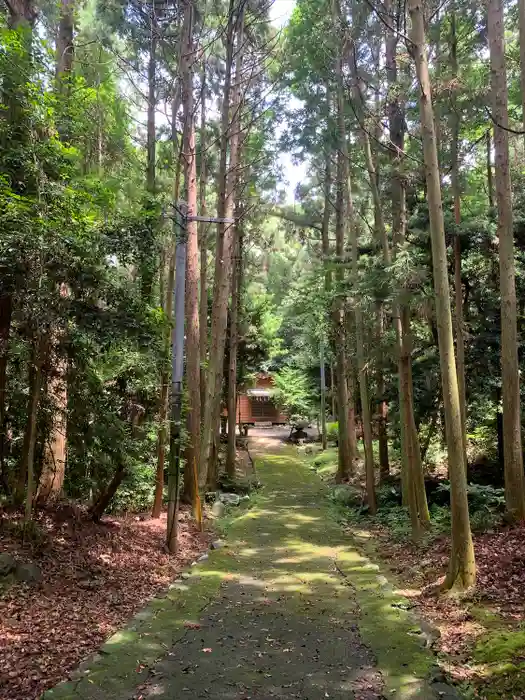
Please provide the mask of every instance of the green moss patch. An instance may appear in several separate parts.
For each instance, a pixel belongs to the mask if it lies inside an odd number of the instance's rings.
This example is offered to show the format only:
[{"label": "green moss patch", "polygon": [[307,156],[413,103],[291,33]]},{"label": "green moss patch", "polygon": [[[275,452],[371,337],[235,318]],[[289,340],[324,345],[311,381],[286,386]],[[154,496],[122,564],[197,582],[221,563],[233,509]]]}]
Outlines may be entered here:
[{"label": "green moss patch", "polygon": [[497,633],[493,632],[489,635],[477,643],[474,652],[474,658],[478,661],[484,663],[489,663],[507,661],[512,661],[518,657],[525,658],[525,630],[520,630],[516,631],[509,631]]},{"label": "green moss patch", "polygon": [[334,477],[337,471],[338,463],[338,453],[337,448],[329,448],[315,456],[312,462],[312,464],[316,471],[324,480],[328,480]]}]

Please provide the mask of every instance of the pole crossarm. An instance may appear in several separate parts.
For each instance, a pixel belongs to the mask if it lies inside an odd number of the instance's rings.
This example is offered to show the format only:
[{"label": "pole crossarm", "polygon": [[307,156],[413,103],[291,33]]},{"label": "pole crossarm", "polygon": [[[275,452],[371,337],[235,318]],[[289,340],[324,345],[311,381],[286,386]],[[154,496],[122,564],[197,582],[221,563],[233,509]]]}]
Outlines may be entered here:
[{"label": "pole crossarm", "polygon": [[171,204],[175,214],[171,215],[176,221],[178,216],[183,220],[180,222],[183,226],[189,222],[198,222],[216,224],[236,224],[236,219],[231,217],[227,218],[214,217],[194,215],[189,215],[188,217],[187,210],[188,210],[187,203],[183,201]]},{"label": "pole crossarm", "polygon": [[218,223],[233,224],[237,221],[233,218],[219,218],[215,217],[195,216],[187,216],[186,219],[189,222]]}]

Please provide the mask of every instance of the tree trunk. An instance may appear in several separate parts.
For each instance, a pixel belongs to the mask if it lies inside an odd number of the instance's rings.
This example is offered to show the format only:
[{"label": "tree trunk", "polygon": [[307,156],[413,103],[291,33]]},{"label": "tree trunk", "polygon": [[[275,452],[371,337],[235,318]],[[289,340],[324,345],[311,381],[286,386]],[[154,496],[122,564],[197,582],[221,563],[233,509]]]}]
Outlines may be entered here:
[{"label": "tree trunk", "polygon": [[[329,233],[330,227],[331,201],[330,203],[332,180],[331,153],[328,145],[325,160],[324,191],[324,205],[322,227],[322,258],[325,269],[324,278],[325,293],[328,299],[331,289],[331,274],[327,267],[330,250]],[[323,336],[320,342],[320,370],[321,392],[321,432],[322,446],[323,450],[327,448],[326,409],[326,380],[325,357],[324,349],[325,341]],[[330,118],[331,102],[329,88],[327,85],[327,123]]]},{"label": "tree trunk", "polygon": [[243,244],[242,223],[237,216],[237,240],[234,263],[232,286],[230,322],[229,362],[228,373],[228,437],[226,461],[226,472],[231,479],[235,478],[236,445],[236,423],[238,398],[237,385],[238,326],[242,279],[243,253]]},{"label": "tree trunk", "polygon": [[[157,31],[155,17],[155,3],[151,2],[150,13],[150,38],[148,64],[147,136],[146,161],[146,189],[149,197],[145,204],[145,214],[149,216],[148,226],[154,226],[153,211],[153,202],[156,191],[156,118],[157,94],[156,76],[157,54]],[[141,295],[144,303],[148,305],[152,303],[152,293],[155,275],[156,262],[152,250],[145,246],[141,249],[140,272]]]},{"label": "tree trunk", "polygon": [[56,500],[61,497],[65,478],[67,438],[67,413],[68,403],[67,380],[67,360],[51,351],[48,356],[48,361],[56,366],[50,368],[51,377],[48,381],[47,389],[54,403],[51,427],[50,433],[44,447],[43,464],[38,487],[37,499],[39,503]]},{"label": "tree trunk", "polygon": [[[375,490],[375,470],[373,452],[373,441],[370,406],[368,388],[368,379],[365,360],[363,322],[361,310],[356,306],[355,316],[356,324],[356,342],[357,350],[356,354],[358,378],[360,392],[364,450],[365,456],[365,465],[367,500],[370,513],[374,515],[377,509]],[[350,216],[351,223],[355,231],[354,236],[355,242],[353,248],[353,271],[357,277],[357,262],[358,258],[357,249],[357,233],[354,222]]]},{"label": "tree trunk", "polygon": [[400,407],[402,426],[402,445],[406,455],[405,475],[403,499],[409,510],[413,540],[417,541],[421,535],[423,526],[429,522],[429,518],[420,453],[420,448],[414,423],[412,382],[411,361],[410,316],[407,306],[406,305],[395,311],[400,315],[397,336],[399,346],[399,383]]},{"label": "tree trunk", "polygon": [[148,90],[147,113],[147,159],[146,182],[147,191],[152,195],[155,193],[156,179],[156,68],[157,36],[154,15],[154,7],[152,7],[150,34],[150,45],[148,65]]},{"label": "tree trunk", "polygon": [[[372,152],[369,133],[364,126],[364,112],[363,108],[364,100],[359,87],[357,68],[353,60],[349,58],[349,68],[352,76],[354,99],[361,126],[360,133],[368,176],[370,190],[372,194],[374,213],[374,224],[376,240],[381,246],[383,254],[383,260],[386,266],[390,265],[391,257],[387,233],[382,210],[382,206],[379,188],[378,175]],[[377,385],[379,400],[379,419],[378,430],[380,473],[381,479],[388,478],[390,470],[389,466],[387,424],[387,405],[383,398],[384,392],[384,381],[382,363],[379,359],[377,377]],[[379,343],[383,335],[384,314],[380,303],[378,311]]]},{"label": "tree trunk", "polygon": [[[322,244],[323,266],[325,267],[324,278],[324,287],[326,296],[329,297],[332,286],[332,275],[328,266],[330,254],[330,242],[329,240],[330,226],[331,202],[332,174],[331,160],[332,154],[327,146],[327,152],[325,162],[324,189],[324,203],[322,227]],[[331,106],[329,94],[327,94],[327,101],[328,119],[330,119],[330,110]],[[327,128],[330,128],[328,123]]]},{"label": "tree trunk", "polygon": [[27,413],[27,420],[24,435],[15,496],[15,502],[21,504],[24,500],[24,490],[25,492],[25,519],[27,523],[31,518],[35,489],[34,458],[37,435],[37,421],[38,409],[43,381],[42,370],[42,358],[45,353],[43,337],[38,334],[34,339],[31,359],[29,366],[29,391]]},{"label": "tree trunk", "polygon": [[70,77],[73,65],[74,55],[74,24],[75,0],[60,0],[60,14],[56,44],[56,77],[59,84],[59,90],[63,90],[65,84]]},{"label": "tree trunk", "polygon": [[91,516],[94,522],[99,523],[103,515],[111,503],[126,474],[125,464],[120,462],[107,488],[106,489],[97,500],[90,510]]},{"label": "tree trunk", "polygon": [[[160,388],[159,417],[159,428],[157,442],[157,463],[154,501],[152,509],[152,518],[159,518],[162,510],[164,486],[164,473],[166,457],[166,447],[168,434],[167,423],[169,406],[170,368],[169,361],[171,350],[171,325],[173,321],[173,307],[175,280],[175,249],[173,237],[170,232],[168,277],[166,288],[166,305],[164,310],[166,319],[170,324],[166,331],[164,345],[165,364],[161,373]],[[182,156],[176,126],[176,120],[180,104],[180,92],[176,86],[172,102],[172,140],[173,156],[175,164],[175,171],[173,191],[173,202],[179,202]]]},{"label": "tree trunk", "polygon": [[447,439],[449,474],[451,490],[452,547],[449,569],[445,583],[446,588],[458,587],[465,588],[474,584],[476,572],[469,518],[459,396],[454,349],[444,225],[432,103],[425,41],[424,12],[421,0],[409,0],[409,12],[412,24],[411,42],[408,47],[414,58],[420,93],[420,113],[430,224],[434,284],[440,358]]},{"label": "tree trunk", "polygon": [[520,58],[520,76],[522,107],[522,121],[524,131],[525,129],[525,0],[519,0],[519,36]]},{"label": "tree trunk", "polygon": [[410,323],[410,311],[407,305],[402,305],[400,313],[400,335],[402,343],[400,354],[402,367],[401,374],[403,383],[404,421],[407,431],[407,439],[409,454],[408,464],[410,471],[410,489],[413,494],[413,506],[421,527],[427,528],[430,522],[430,517],[425,488],[423,464],[414,412],[414,403],[412,369],[412,335]]},{"label": "tree trunk", "polygon": [[[341,24],[339,0],[332,0],[334,26],[337,33],[338,41],[335,70],[338,96],[338,123],[339,145],[338,155],[342,162],[342,176],[344,180],[345,196],[349,227],[350,240],[352,248],[352,273],[357,281],[358,275],[358,233],[355,219],[351,189],[351,182],[348,164],[349,162],[344,113],[344,92],[342,54],[342,43],[344,39]],[[365,468],[368,506],[371,514],[376,513],[375,481],[373,451],[373,442],[370,405],[369,401],[367,372],[365,363],[363,326],[362,311],[356,303],[354,314],[355,322],[357,371],[361,402],[361,411],[365,457]],[[344,249],[336,251],[338,255],[344,255]]]},{"label": "tree trunk", "polygon": [[320,363],[320,423],[321,443],[323,451],[327,449],[327,432],[326,409],[326,369],[324,351],[324,340],[321,340],[319,349]]},{"label": "tree trunk", "polygon": [[32,29],[37,17],[37,12],[34,0],[7,0],[6,4],[9,13],[8,22],[8,27],[11,29],[16,29],[23,25],[27,25]]},{"label": "tree trunk", "polygon": [[[347,374],[346,378],[348,399],[348,423],[350,450],[352,456],[352,472],[355,471],[355,466],[358,454],[358,444],[356,430],[356,384],[353,358],[349,356],[346,363]],[[345,316],[346,331],[347,339],[351,337],[349,329],[352,319],[352,314],[347,310]],[[349,353],[348,342],[347,344],[347,353]]]},{"label": "tree trunk", "polygon": [[[194,502],[194,467],[199,465],[200,457],[200,426],[201,422],[200,379],[199,282],[200,273],[199,266],[198,227],[197,222],[187,221],[186,289],[185,296],[186,332],[186,377],[189,406],[187,420],[188,442],[185,451],[184,486],[184,499]],[[197,183],[195,141],[195,126],[193,88],[193,73],[192,66],[194,62],[193,31],[193,2],[186,2],[183,26],[183,40],[181,62],[181,72],[183,96],[184,124],[183,149],[185,185],[188,217],[197,216]]]},{"label": "tree trunk", "polygon": [[337,414],[336,397],[336,383],[335,379],[334,366],[332,361],[330,364],[330,375],[331,395],[331,399],[332,417],[335,422]]},{"label": "tree trunk", "polygon": [[493,183],[492,160],[492,144],[491,133],[493,127],[489,126],[486,137],[486,148],[487,170],[487,186],[489,206],[490,209],[493,209],[494,205],[494,187]]},{"label": "tree trunk", "polygon": [[[379,454],[380,480],[383,481],[389,477],[390,471],[388,441],[388,405],[384,398],[385,392],[385,384],[382,360],[380,356],[378,360],[377,381],[378,407],[378,438]],[[378,338],[379,344],[381,344],[384,332],[383,328],[384,324],[384,314],[383,309],[378,309]]]},{"label": "tree trunk", "polygon": [[355,460],[351,451],[348,408],[349,402],[348,386],[346,379],[347,372],[344,313],[343,309],[338,308],[333,314],[336,360],[338,424],[338,468],[335,480],[339,482],[354,474]]},{"label": "tree trunk", "polygon": [[9,341],[12,313],[12,298],[10,294],[6,293],[0,297],[0,470],[3,474],[4,461],[7,450],[7,418],[6,414],[7,396],[7,374],[8,352]]},{"label": "tree trunk", "polygon": [[[206,368],[208,337],[208,296],[207,281],[208,259],[208,224],[203,222],[200,226],[200,317],[199,321],[200,337],[200,373],[201,413],[204,409],[206,398]],[[199,188],[199,213],[202,217],[207,215],[206,194],[207,177],[206,128],[206,100],[207,96],[206,73],[206,61],[203,60],[201,83],[201,112],[200,135],[200,165]]]},{"label": "tree trunk", "polygon": [[[56,324],[50,328],[51,338],[49,344],[50,352],[47,359],[48,371],[51,377],[48,381],[47,391],[52,398],[54,405],[50,433],[44,445],[43,465],[38,486],[37,499],[40,504],[61,497],[65,475],[67,443],[67,420],[68,398],[67,373],[68,364],[66,359],[53,350],[66,335],[66,327]],[[74,58],[74,30],[75,0],[60,0],[60,15],[56,45],[56,92],[69,102],[69,90]],[[59,131],[62,140],[67,141],[69,137],[69,114]],[[60,287],[60,296],[64,299],[70,296],[70,290],[64,282]]]},{"label": "tree trunk", "polygon": [[515,518],[521,520],[525,518],[525,494],[521,437],[519,372],[517,342],[517,309],[516,298],[511,177],[509,163],[508,116],[508,96],[505,57],[503,6],[501,0],[487,0],[487,15],[491,76],[492,109],[495,122],[494,131],[496,200],[497,201],[501,300],[501,343],[502,391],[504,440],[505,495],[507,511]]},{"label": "tree trunk", "polygon": [[[335,231],[336,235],[336,254],[340,264],[336,273],[336,281],[339,288],[344,283],[344,269],[341,263],[345,253],[345,226],[348,213],[346,206],[346,192],[348,176],[348,166],[344,149],[346,141],[344,109],[341,35],[339,0],[332,0],[333,23],[337,38],[337,44],[335,64],[336,78],[336,89],[337,137],[338,141],[337,156],[336,209]],[[333,343],[336,358],[338,424],[338,468],[335,480],[341,481],[353,474],[355,466],[355,456],[351,451],[349,424],[349,401],[347,379],[345,305],[342,291],[338,289],[339,299],[334,300],[333,317],[334,339]]]},{"label": "tree trunk", "polygon": [[[394,306],[398,369],[401,449],[402,453],[402,482],[403,504],[409,506],[414,540],[419,536],[421,528],[428,523],[429,518],[420,453],[419,439],[414,416],[412,374],[410,312],[403,291],[401,297]],[[404,103],[399,94],[397,56],[398,35],[393,31],[388,30],[386,41],[386,67],[390,98],[388,106],[390,142],[395,150],[392,153],[392,183],[391,187],[392,207],[393,248],[395,258],[399,248],[404,244],[406,231],[406,188],[402,168],[405,145],[405,114]],[[392,2],[387,3],[387,11],[392,17]],[[416,496],[414,485],[424,485]],[[421,508],[416,507],[419,501]]]},{"label": "tree trunk", "polygon": [[[454,277],[455,299],[456,335],[457,369],[458,383],[460,405],[465,468],[467,468],[466,412],[465,346],[464,337],[463,299],[461,269],[462,264],[461,255],[461,239],[457,230],[454,239]],[[461,210],[459,168],[459,132],[460,118],[455,91],[454,91],[452,108],[450,117],[451,121],[451,180],[454,208],[454,213],[456,228],[461,225]],[[453,80],[457,81],[458,68],[457,53],[456,14],[454,10],[451,14],[450,59]]]},{"label": "tree trunk", "polygon": [[[232,224],[222,222],[217,225],[216,257],[207,390],[208,396],[205,406],[203,426],[201,463],[199,473],[199,487],[203,487],[206,481],[212,489],[216,486],[217,472],[216,452],[213,448],[215,430],[219,422],[227,323],[228,301],[231,286],[232,266],[232,250],[236,227]],[[239,121],[240,95],[242,88],[242,65],[244,37],[244,3],[241,3],[236,12],[234,0],[230,0],[229,18],[226,36],[227,45],[226,72],[221,120],[221,154],[219,176],[218,219],[233,219],[234,196],[239,154]],[[235,66],[235,83],[231,101],[232,70],[234,51],[234,29],[237,30],[237,48]],[[227,160],[228,142],[230,155],[228,165]],[[232,118],[230,124],[230,102],[232,107]]]}]

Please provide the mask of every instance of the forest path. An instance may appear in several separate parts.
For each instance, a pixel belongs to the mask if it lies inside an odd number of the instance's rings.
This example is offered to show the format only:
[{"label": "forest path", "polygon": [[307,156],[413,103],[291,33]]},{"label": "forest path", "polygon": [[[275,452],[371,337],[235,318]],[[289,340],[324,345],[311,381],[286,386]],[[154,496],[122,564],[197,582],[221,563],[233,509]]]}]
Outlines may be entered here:
[{"label": "forest path", "polygon": [[433,664],[432,655],[423,648],[411,618],[399,605],[399,598],[386,587],[376,568],[355,549],[334,518],[322,482],[292,448],[286,448],[270,437],[251,440],[257,455],[257,472],[264,485],[249,510],[233,512],[225,523],[227,546],[211,553],[208,559],[193,568],[190,576],[176,583],[164,599],[157,599],[126,628],[108,641],[98,659],[86,667],[77,679],[46,693],[45,698],[84,700],[207,699],[225,700],[278,699],[325,700],[374,700],[385,697],[425,699],[456,696],[439,693],[425,681]]}]

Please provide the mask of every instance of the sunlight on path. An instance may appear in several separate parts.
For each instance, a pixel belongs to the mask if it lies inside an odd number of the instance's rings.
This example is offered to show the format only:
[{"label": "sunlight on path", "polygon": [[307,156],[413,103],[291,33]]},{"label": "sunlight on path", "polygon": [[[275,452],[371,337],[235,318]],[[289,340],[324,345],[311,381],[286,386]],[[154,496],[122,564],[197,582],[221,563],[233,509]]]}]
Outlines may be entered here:
[{"label": "sunlight on path", "polygon": [[[107,641],[98,660],[88,665],[80,678],[48,693],[44,698],[125,700],[153,698],[215,698],[219,700],[239,700],[279,698],[375,700],[381,698],[441,698],[424,682],[434,659],[422,646],[409,614],[398,607],[399,599],[383,585],[375,567],[356,551],[332,516],[319,479],[290,448],[278,449],[267,440],[263,448],[272,452],[257,456],[257,471],[264,485],[250,510],[234,513],[226,524],[228,547],[212,553],[207,561],[192,569],[192,576],[175,584],[165,598],[154,600],[128,628]],[[264,445],[255,439],[256,452]]]}]

